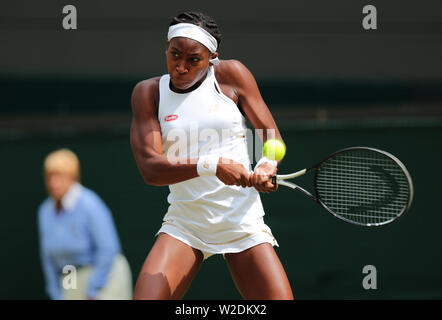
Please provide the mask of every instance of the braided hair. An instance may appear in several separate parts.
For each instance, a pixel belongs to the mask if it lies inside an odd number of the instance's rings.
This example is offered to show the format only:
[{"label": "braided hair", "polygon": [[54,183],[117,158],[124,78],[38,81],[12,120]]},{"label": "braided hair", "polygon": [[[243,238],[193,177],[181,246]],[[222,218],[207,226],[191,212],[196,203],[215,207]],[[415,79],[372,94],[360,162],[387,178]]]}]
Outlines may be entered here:
[{"label": "braided hair", "polygon": [[181,23],[190,23],[198,26],[204,29],[212,35],[216,40],[219,47],[221,40],[221,34],[218,25],[214,19],[201,12],[188,11],[179,14],[173,18],[168,27]]}]

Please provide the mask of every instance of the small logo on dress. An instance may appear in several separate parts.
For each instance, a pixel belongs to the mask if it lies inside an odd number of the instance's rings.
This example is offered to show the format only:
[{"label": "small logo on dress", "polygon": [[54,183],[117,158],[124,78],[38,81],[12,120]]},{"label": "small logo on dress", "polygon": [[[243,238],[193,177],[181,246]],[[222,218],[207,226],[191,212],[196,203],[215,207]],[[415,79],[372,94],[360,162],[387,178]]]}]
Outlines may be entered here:
[{"label": "small logo on dress", "polygon": [[210,165],[207,160],[205,161],[204,162],[203,167],[206,169],[208,169]]},{"label": "small logo on dress", "polygon": [[169,115],[164,118],[165,121],[172,121],[177,119],[178,117],[178,115],[174,114],[170,115]]}]

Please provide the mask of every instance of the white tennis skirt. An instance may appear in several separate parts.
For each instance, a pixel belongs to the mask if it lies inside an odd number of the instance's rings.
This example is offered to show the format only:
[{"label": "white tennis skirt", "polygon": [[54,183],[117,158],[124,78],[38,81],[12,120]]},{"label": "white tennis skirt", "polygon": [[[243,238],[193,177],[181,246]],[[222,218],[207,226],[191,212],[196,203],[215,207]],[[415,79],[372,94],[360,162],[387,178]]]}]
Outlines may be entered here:
[{"label": "white tennis skirt", "polygon": [[202,252],[204,256],[204,260],[214,254],[238,253],[262,243],[269,243],[273,246],[279,246],[270,229],[264,222],[262,218],[255,225],[253,229],[243,230],[238,230],[235,232],[235,236],[229,239],[223,239],[218,242],[207,242],[177,223],[173,221],[164,221],[160,229],[156,235],[161,233],[165,233]]}]

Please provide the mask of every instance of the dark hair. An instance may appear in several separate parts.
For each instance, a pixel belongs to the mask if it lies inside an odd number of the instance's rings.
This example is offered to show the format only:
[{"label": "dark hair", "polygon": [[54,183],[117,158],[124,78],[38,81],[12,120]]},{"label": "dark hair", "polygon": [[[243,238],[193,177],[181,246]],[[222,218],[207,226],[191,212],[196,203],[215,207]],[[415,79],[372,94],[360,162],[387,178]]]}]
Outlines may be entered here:
[{"label": "dark hair", "polygon": [[218,47],[221,41],[221,34],[218,25],[214,19],[201,12],[188,11],[179,14],[173,18],[169,25],[170,26],[180,23],[190,23],[201,27],[211,34],[217,41]]}]

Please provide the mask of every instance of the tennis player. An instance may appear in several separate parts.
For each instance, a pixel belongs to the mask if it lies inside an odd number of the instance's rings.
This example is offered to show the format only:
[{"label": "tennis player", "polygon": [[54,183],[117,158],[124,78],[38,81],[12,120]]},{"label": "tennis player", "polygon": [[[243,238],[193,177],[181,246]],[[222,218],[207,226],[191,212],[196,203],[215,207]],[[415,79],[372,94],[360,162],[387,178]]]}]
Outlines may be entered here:
[{"label": "tennis player", "polygon": [[173,18],[169,26],[166,53],[168,74],[142,81],[135,86],[132,96],[133,118],[131,128],[131,145],[140,172],[146,183],[155,186],[169,186],[170,192],[168,198],[169,206],[153,247],[147,257],[139,275],[134,293],[134,299],[179,299],[183,297],[204,260],[214,254],[223,254],[235,283],[242,297],[246,299],[293,299],[292,291],[284,269],[273,247],[278,245],[270,229],[263,221],[264,212],[259,193],[276,191],[276,187],[271,182],[271,177],[277,172],[277,163],[264,157],[258,161],[253,172],[248,154],[245,116],[256,129],[263,129],[262,140],[266,141],[268,132],[274,131],[274,138],[282,138],[270,112],[262,98],[253,75],[242,63],[236,60],[219,60],[217,50],[221,37],[218,26],[212,18],[197,12],[184,12]]}]

